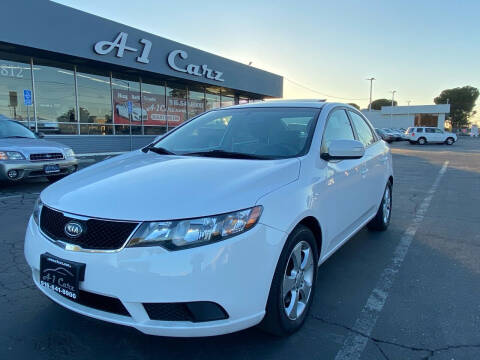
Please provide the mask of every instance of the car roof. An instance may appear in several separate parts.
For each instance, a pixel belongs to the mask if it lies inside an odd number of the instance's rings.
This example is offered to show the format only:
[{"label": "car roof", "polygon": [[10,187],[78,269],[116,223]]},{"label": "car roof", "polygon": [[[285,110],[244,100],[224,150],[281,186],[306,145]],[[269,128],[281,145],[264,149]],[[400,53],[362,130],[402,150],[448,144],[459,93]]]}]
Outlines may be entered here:
[{"label": "car roof", "polygon": [[316,108],[320,109],[327,105],[336,105],[348,107],[358,111],[358,110],[351,106],[347,104],[341,103],[336,103],[326,102],[325,100],[313,99],[294,99],[290,100],[271,100],[260,102],[237,105],[230,106],[222,109],[252,108],[260,108],[283,107],[293,107]]}]

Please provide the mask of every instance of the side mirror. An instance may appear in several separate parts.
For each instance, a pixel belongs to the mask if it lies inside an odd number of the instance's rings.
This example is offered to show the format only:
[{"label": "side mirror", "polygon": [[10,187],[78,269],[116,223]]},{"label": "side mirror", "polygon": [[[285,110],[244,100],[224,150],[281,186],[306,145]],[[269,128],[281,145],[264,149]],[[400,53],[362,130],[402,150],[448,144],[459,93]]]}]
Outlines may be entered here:
[{"label": "side mirror", "polygon": [[36,132],[35,134],[39,139],[40,137],[40,139],[45,137],[45,134],[42,132]]},{"label": "side mirror", "polygon": [[364,145],[360,141],[354,140],[333,140],[329,145],[326,153],[321,153],[321,158],[327,161],[332,160],[358,159],[362,158],[365,153],[365,149]]}]

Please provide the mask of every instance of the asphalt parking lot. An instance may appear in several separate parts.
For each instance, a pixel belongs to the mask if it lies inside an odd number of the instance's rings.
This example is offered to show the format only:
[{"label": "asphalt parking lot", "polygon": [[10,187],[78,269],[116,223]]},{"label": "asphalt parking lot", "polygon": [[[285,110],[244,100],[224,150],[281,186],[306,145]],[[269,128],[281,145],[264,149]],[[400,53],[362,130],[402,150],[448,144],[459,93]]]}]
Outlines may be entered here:
[{"label": "asphalt parking lot", "polygon": [[13,185],[0,184],[0,345],[0,359],[84,359],[88,358],[147,359],[369,359],[480,359],[480,139],[461,138],[454,146],[437,145],[415,146],[404,142],[392,144],[395,178],[392,222],[388,232],[376,233],[363,230],[320,267],[317,283],[317,290],[312,309],[303,329],[289,338],[274,338],[254,328],[230,335],[208,338],[181,339],[147,336],[133,329],[110,324],[78,315],[53,303],[35,288],[23,256],[23,240],[25,228],[38,193],[49,183],[39,180]]}]

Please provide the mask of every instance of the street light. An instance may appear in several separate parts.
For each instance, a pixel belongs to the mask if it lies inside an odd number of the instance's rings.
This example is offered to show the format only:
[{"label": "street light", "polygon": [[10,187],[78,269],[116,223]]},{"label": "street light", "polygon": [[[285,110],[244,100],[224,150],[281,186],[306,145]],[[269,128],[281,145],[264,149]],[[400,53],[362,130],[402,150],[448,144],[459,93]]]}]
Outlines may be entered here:
[{"label": "street light", "polygon": [[370,113],[371,110],[372,96],[373,83],[374,79],[375,81],[376,79],[372,77],[367,79],[366,80],[370,81],[370,98],[369,105],[368,109]]}]

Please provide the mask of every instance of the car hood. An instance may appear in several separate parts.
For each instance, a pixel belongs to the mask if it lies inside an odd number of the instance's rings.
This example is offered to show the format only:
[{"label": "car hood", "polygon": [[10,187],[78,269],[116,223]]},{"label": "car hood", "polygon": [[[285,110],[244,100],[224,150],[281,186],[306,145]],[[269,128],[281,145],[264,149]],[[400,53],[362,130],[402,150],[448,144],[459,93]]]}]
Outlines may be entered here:
[{"label": "car hood", "polygon": [[36,153],[41,153],[62,152],[62,150],[70,148],[67,146],[56,142],[39,139],[14,138],[0,138],[0,150],[18,151],[22,153],[28,157],[28,155]]},{"label": "car hood", "polygon": [[137,151],[113,158],[91,166],[69,176],[46,188],[41,194],[41,199],[46,205],[59,210],[80,215],[109,219],[143,221],[169,220],[213,215],[252,207],[260,197],[298,179],[300,167],[300,159],[263,160],[226,159],[190,156],[173,156]]}]

